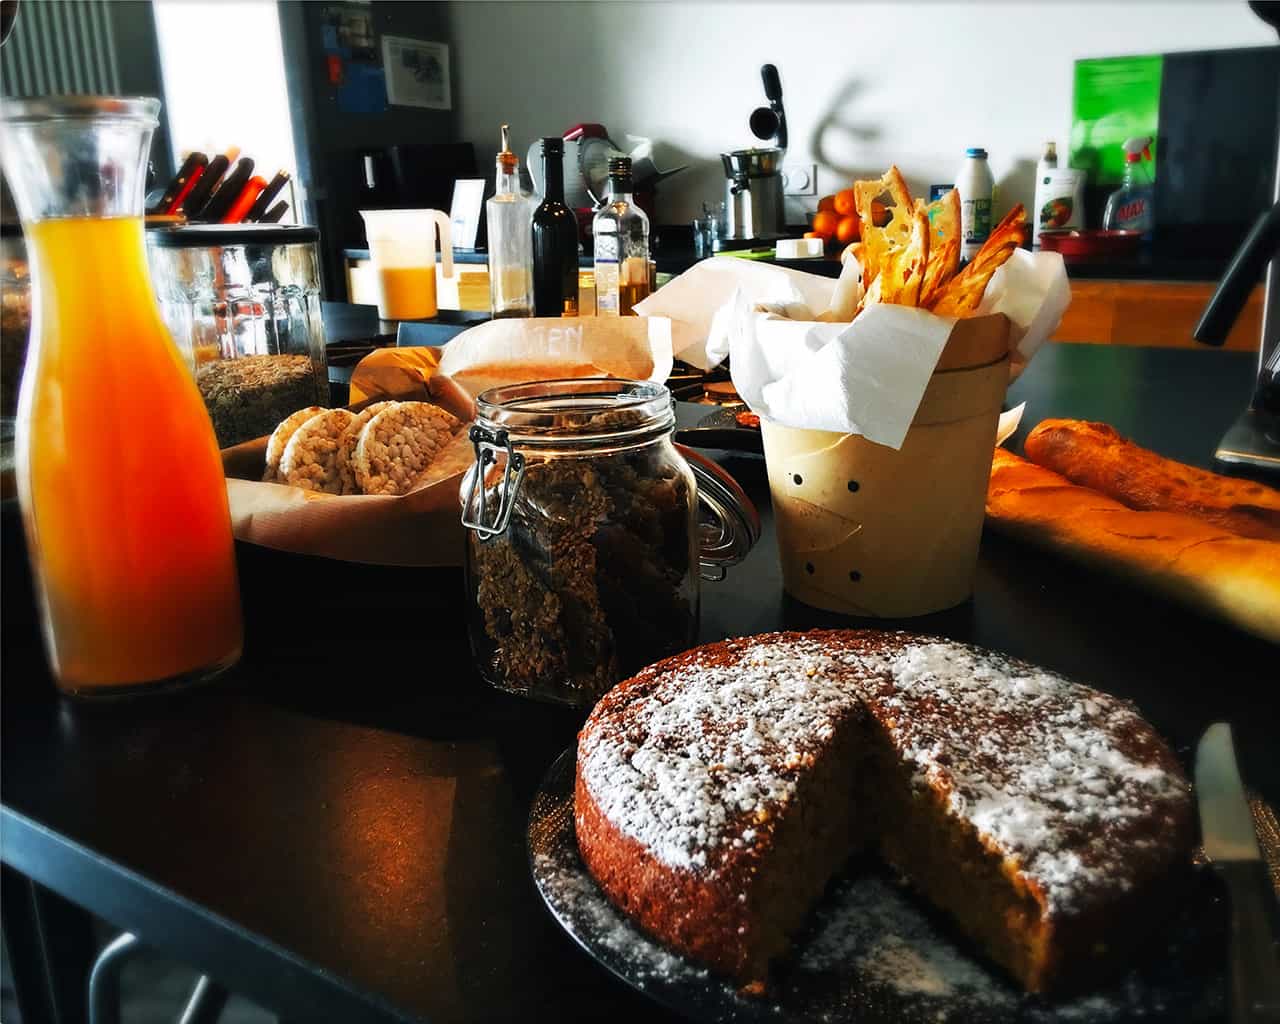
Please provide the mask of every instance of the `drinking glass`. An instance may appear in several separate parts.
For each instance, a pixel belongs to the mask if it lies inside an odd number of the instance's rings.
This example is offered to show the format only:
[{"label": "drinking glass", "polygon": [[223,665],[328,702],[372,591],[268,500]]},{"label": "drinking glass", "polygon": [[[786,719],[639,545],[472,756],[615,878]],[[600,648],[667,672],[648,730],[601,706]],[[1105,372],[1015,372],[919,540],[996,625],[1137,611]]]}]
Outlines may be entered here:
[{"label": "drinking glass", "polygon": [[724,203],[707,204],[703,202],[703,215],[693,221],[695,255],[700,258],[714,255],[716,242],[724,234],[722,224]]}]

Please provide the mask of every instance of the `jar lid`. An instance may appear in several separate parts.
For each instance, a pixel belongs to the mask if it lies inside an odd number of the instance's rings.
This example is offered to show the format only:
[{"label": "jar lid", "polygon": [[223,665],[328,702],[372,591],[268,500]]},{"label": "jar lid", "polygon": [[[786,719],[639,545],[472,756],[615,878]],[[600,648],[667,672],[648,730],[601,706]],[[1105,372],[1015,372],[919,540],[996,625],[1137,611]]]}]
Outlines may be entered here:
[{"label": "jar lid", "polygon": [[247,245],[310,244],[319,240],[319,229],[309,225],[251,224],[191,224],[175,227],[159,227],[147,233],[148,242],[161,248],[220,247]]},{"label": "jar lid", "polygon": [[675,423],[671,394],[663,384],[612,378],[578,378],[531,382],[488,389],[477,397],[477,423],[493,432],[503,431],[515,445],[552,448],[564,443],[575,445],[634,443],[671,430]]}]

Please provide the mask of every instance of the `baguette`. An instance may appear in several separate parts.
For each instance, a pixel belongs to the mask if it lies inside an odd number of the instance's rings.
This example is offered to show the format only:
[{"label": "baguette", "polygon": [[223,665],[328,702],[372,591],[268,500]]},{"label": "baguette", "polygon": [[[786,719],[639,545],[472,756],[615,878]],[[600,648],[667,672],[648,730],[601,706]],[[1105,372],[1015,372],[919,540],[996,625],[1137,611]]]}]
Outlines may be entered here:
[{"label": "baguette", "polygon": [[1050,470],[997,447],[994,456],[986,507],[988,521],[995,529],[1146,586],[1193,609],[1234,624],[1274,643],[1280,643],[1280,543],[1241,537],[1218,526],[1175,512],[1132,510],[1110,497],[1074,484]]},{"label": "baguette", "polygon": [[1212,473],[1165,458],[1126,439],[1108,424],[1064,419],[1043,420],[1028,436],[1024,448],[1029,459],[1066,477],[1071,482],[1101,492],[1134,509],[1167,511],[1193,515],[1241,536],[1280,542],[1280,492],[1262,484]]}]

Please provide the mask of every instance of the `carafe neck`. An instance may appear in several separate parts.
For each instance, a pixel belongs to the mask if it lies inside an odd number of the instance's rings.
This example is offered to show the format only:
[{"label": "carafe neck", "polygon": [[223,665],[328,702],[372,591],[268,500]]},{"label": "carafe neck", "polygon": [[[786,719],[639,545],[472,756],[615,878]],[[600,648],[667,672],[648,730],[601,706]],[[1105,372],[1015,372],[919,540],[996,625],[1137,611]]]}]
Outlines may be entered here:
[{"label": "carafe neck", "polygon": [[150,98],[66,96],[6,101],[0,121],[0,156],[21,217],[25,225],[55,218],[104,218],[142,217],[147,159],[160,101]]}]

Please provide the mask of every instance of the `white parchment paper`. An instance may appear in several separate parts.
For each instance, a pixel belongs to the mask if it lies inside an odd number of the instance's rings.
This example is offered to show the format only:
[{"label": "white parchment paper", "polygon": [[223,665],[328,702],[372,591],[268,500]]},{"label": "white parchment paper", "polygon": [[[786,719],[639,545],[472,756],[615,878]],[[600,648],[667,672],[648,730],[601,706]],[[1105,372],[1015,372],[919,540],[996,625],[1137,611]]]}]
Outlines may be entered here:
[{"label": "white parchment paper", "polygon": [[[729,356],[735,388],[753,411],[784,426],[860,434],[875,442],[899,449],[956,321],[914,308],[873,303],[851,323],[818,321],[829,308],[837,283],[832,279],[728,257],[701,262],[654,294],[639,307],[646,313],[670,316],[675,356],[707,368]],[[1004,314],[1009,320],[1013,363],[1021,368],[1056,329],[1070,300],[1070,289],[1061,255],[1017,250],[991,279],[977,315]]]}]

